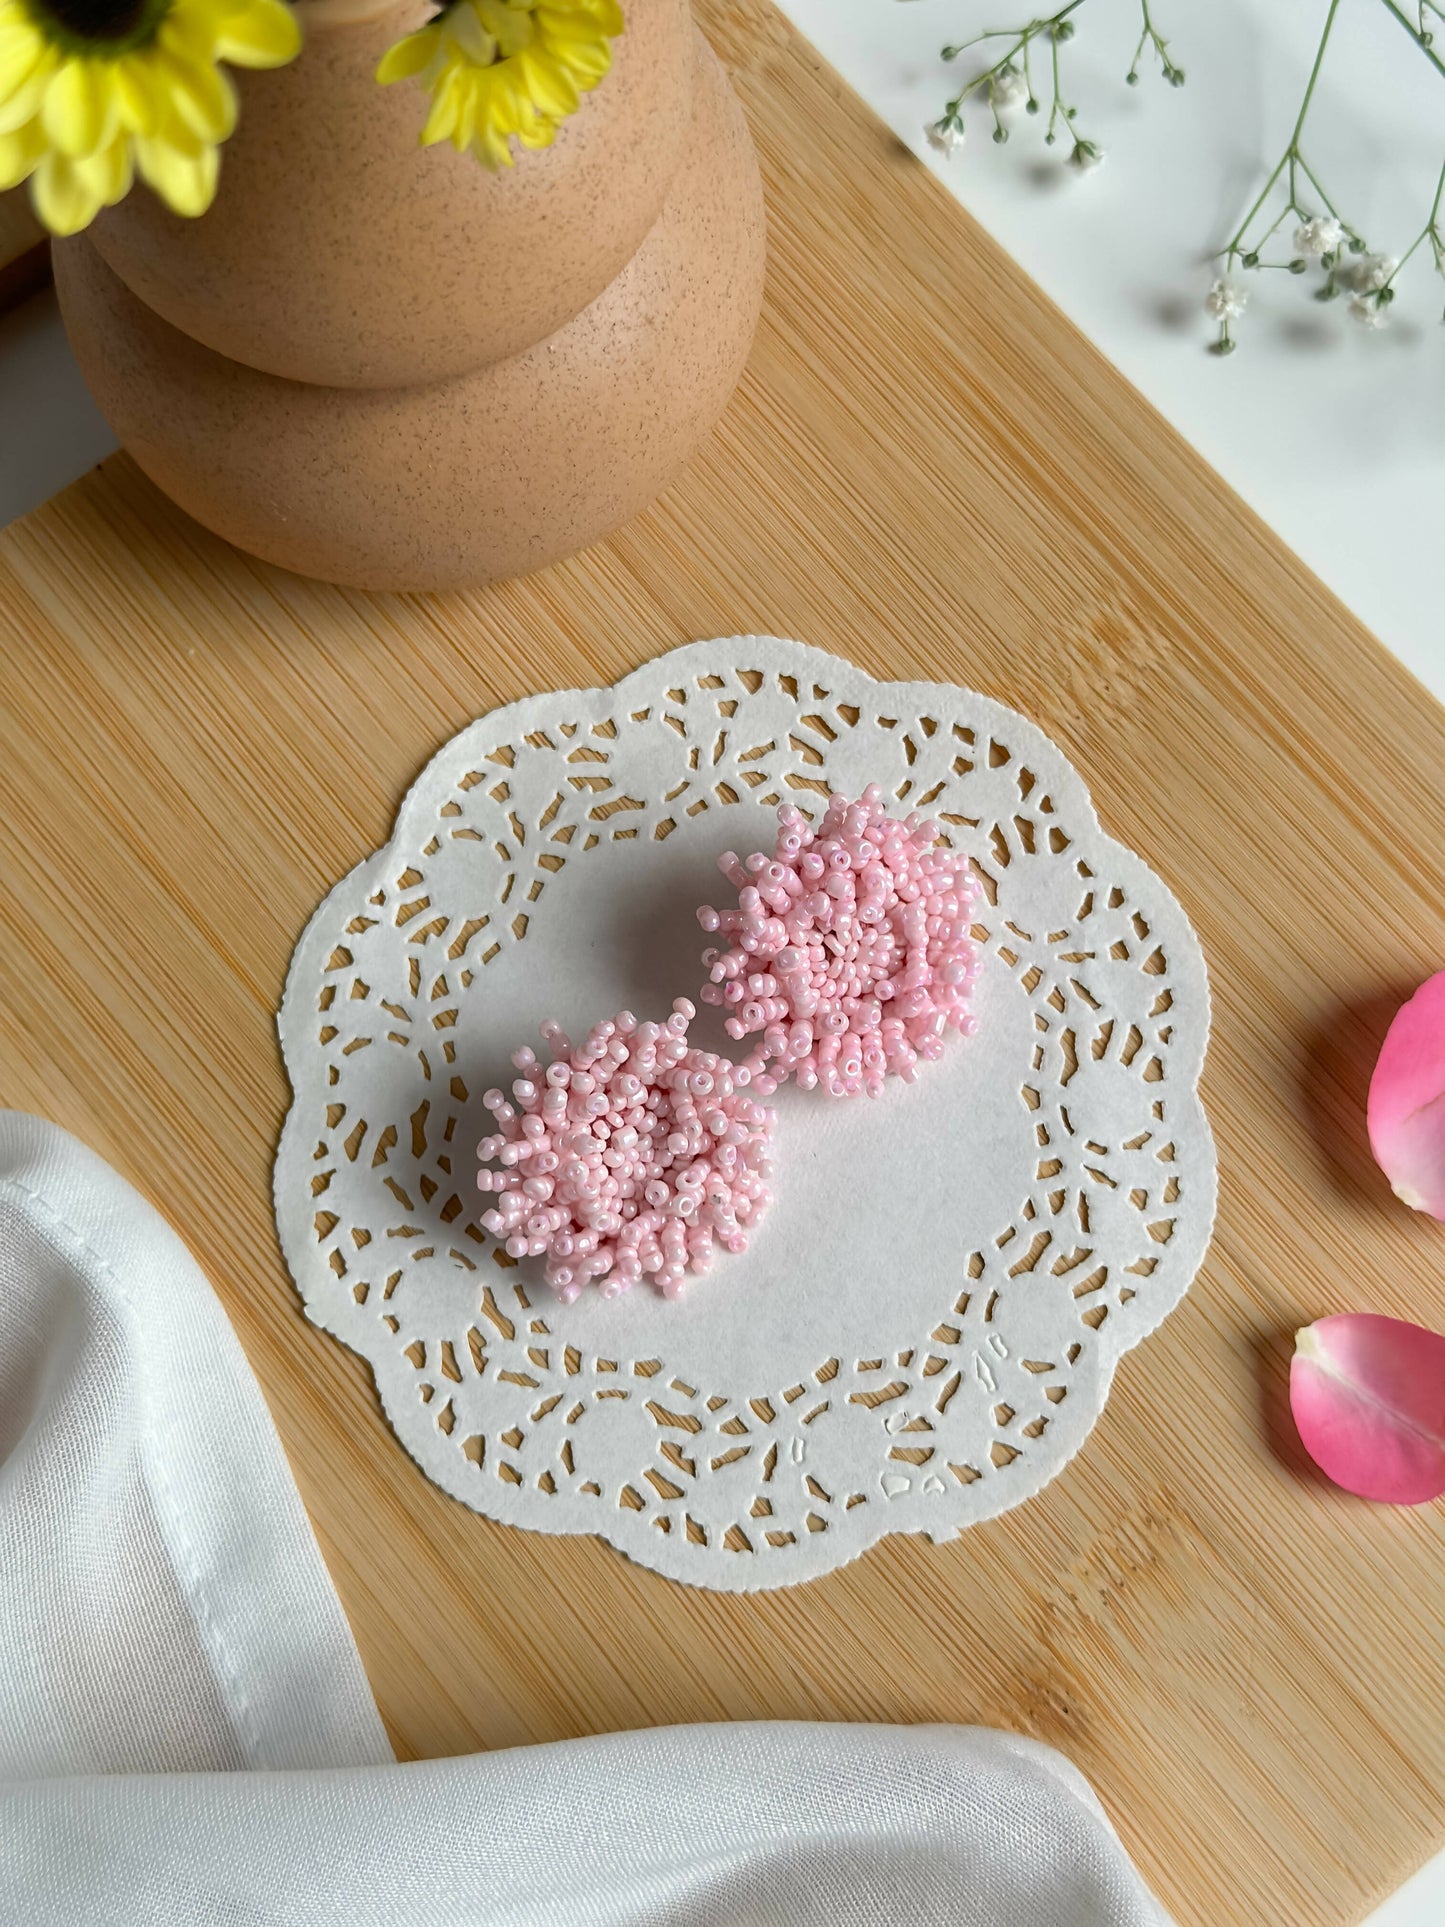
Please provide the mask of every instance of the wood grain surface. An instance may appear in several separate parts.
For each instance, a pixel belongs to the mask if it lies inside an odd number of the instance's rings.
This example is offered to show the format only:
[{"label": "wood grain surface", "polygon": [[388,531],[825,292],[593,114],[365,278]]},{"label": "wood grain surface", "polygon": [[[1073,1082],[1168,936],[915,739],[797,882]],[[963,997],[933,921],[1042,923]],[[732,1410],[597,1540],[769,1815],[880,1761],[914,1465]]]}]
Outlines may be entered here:
[{"label": "wood grain surface", "polygon": [[33,213],[26,192],[19,189],[0,194],[0,313],[43,285],[49,276],[49,254],[47,237]]},{"label": "wood grain surface", "polygon": [[[749,373],[723,424],[679,487],[613,540],[533,579],[457,598],[366,597],[290,577],[232,552],[174,511],[119,457],[1,537],[0,1101],[55,1117],[115,1164],[179,1227],[217,1286],[268,1397],[399,1753],[418,1757],[663,1722],[758,1718],[988,1722],[1053,1741],[1090,1777],[1150,1881],[1182,1924],[1354,1922],[1445,1838],[1445,1635],[1442,1512],[1376,1509],[1325,1486],[1300,1459],[1284,1403],[1292,1329],[1325,1311],[1368,1306],[1445,1328],[1445,1233],[1395,1204],[1367,1156],[1362,1105],[1371,1061],[1395,1001],[1445,957],[1445,715],[1079,336],[763,0],[707,0],[702,19],[734,69],[762,151],[772,219],[769,301]],[[1086,1451],[1039,1499],[945,1547],[896,1538],[809,1587],[754,1597],[700,1594],[636,1569],[603,1545],[498,1528],[433,1489],[389,1434],[359,1361],[305,1322],[276,1250],[269,1167],[287,1098],[272,1025],[292,944],[321,894],[386,835],[398,799],[437,745],[478,713],[537,689],[607,680],[678,641],[751,629],[797,635],[888,675],[963,680],[1031,713],[1086,774],[1106,826],[1169,879],[1199,928],[1212,968],[1217,1020],[1204,1086],[1221,1153],[1222,1205],[1214,1248],[1186,1304],[1125,1365]],[[1231,373],[1200,355],[1202,384]]]}]

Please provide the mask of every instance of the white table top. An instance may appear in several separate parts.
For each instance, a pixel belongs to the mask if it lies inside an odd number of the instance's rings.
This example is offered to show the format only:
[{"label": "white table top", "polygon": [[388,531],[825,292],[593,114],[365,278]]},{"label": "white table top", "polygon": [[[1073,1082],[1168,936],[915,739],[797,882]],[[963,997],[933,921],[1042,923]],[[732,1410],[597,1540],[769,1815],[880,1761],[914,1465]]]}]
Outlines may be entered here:
[{"label": "white table top", "polygon": [[[821,51],[1086,333],[1302,558],[1435,694],[1445,700],[1445,584],[1438,553],[1445,499],[1445,287],[1422,248],[1402,273],[1390,327],[1373,334],[1284,272],[1241,276],[1252,298],[1227,361],[1205,352],[1213,330],[1202,301],[1217,268],[1208,261],[1236,226],[1290,138],[1325,6],[1270,6],[1267,0],[1211,0],[1208,8],[1155,0],[1152,11],[1188,81],[1176,91],[1146,59],[1137,87],[1122,84],[1139,34],[1139,0],[1091,0],[1062,56],[1080,126],[1105,146],[1106,165],[1081,177],[1041,143],[1044,119],[1015,116],[1008,146],[993,145],[988,111],[972,109],[966,146],[948,159],[927,149],[922,129],[973,67],[943,64],[940,49],[989,25],[1021,23],[1050,8],[969,0],[781,0]],[[1380,253],[1401,253],[1424,224],[1445,155],[1445,81],[1376,1],[1342,7],[1307,125],[1307,151],[1339,203]],[[958,284],[959,302],[987,300],[987,291]]]},{"label": "white table top", "polygon": [[[1105,167],[1078,178],[1042,145],[1040,123],[1019,118],[1006,148],[991,144],[987,114],[973,112],[967,146],[948,160],[929,151],[922,134],[961,74],[937,58],[943,42],[975,32],[982,16],[970,0],[780,0],[815,44],[1094,341],[1437,697],[1445,701],[1445,581],[1438,550],[1445,528],[1445,288],[1418,254],[1402,282],[1390,329],[1371,335],[1284,274],[1254,276],[1238,352],[1223,362],[1204,352],[1212,330],[1201,304],[1212,273],[1207,257],[1229,233],[1287,141],[1324,8],[1269,8],[1264,0],[1213,0],[1206,10],[1155,0],[1154,13],[1189,81],[1173,91],[1146,65],[1138,88],[1122,85],[1138,32],[1138,0],[1093,0],[1066,55],[1081,126],[1109,152]],[[1445,151],[1445,84],[1378,6],[1343,8],[1310,123],[1317,168],[1350,188],[1352,217],[1381,252],[1398,252],[1423,223]],[[115,442],[83,391],[49,293],[0,320],[0,525],[27,511],[110,452]],[[1370,1927],[1436,1927],[1445,1917],[1445,1853],[1373,1916]],[[987,24],[1023,23],[1030,8],[998,4]],[[959,301],[987,300],[987,290],[959,284]]]}]

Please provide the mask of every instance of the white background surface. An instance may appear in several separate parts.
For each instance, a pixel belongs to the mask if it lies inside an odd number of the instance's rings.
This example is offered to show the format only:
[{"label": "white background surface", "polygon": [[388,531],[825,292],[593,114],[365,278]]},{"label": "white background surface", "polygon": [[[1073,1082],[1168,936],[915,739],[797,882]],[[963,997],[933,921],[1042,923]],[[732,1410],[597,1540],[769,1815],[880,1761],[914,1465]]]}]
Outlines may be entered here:
[{"label": "white background surface", "polygon": [[[828,58],[1078,324],[1327,583],[1437,694],[1445,698],[1445,576],[1438,553],[1445,517],[1445,288],[1421,250],[1404,270],[1390,328],[1371,334],[1348,317],[1343,300],[1320,306],[1302,282],[1280,272],[1245,276],[1252,297],[1235,355],[1223,361],[1204,352],[1214,330],[1201,305],[1214,271],[1207,258],[1231,235],[1288,142],[1326,10],[1325,0],[1153,0],[1152,11],[1188,81],[1171,90],[1147,56],[1136,88],[1122,84],[1139,33],[1139,0],[1089,0],[1060,59],[1081,127],[1104,144],[1106,165],[1080,178],[1042,140],[1046,115],[1013,118],[1008,146],[994,146],[987,109],[970,109],[967,145],[948,160],[929,151],[921,133],[979,56],[944,65],[941,45],[1032,17],[1030,0],[784,0],[785,8]],[[1343,0],[1306,131],[1306,152],[1354,224],[1380,253],[1401,253],[1424,223],[1445,153],[1445,82],[1376,0]],[[987,290],[956,282],[959,302],[987,301]]]},{"label": "white background surface", "polygon": [[[1222,362],[1204,352],[1212,328],[1200,305],[1212,272],[1207,258],[1231,232],[1289,138],[1326,2],[1269,7],[1264,0],[1154,0],[1154,14],[1189,82],[1171,91],[1146,56],[1138,88],[1122,84],[1139,30],[1137,0],[1091,0],[1065,53],[1068,97],[1080,106],[1079,126],[1109,151],[1104,168],[1078,179],[1042,143],[1042,120],[1019,118],[1006,148],[991,144],[988,114],[972,112],[968,145],[948,162],[927,152],[921,132],[967,69],[938,60],[942,43],[1028,17],[1029,5],[977,0],[782,0],[822,51],[1096,343],[1439,698],[1445,699],[1445,359],[1445,288],[1419,253],[1402,279],[1390,329],[1367,335],[1335,304],[1317,307],[1301,283],[1281,274],[1254,277],[1237,354]],[[1309,125],[1308,151],[1338,201],[1379,252],[1398,253],[1422,226],[1445,149],[1445,85],[1376,0],[1345,0]],[[114,442],[83,393],[48,294],[0,321],[0,523],[24,512],[108,453]],[[1377,1915],[1371,1927],[1437,1927],[1445,1917],[1445,1855]],[[958,280],[959,301],[987,301],[989,291]]]}]

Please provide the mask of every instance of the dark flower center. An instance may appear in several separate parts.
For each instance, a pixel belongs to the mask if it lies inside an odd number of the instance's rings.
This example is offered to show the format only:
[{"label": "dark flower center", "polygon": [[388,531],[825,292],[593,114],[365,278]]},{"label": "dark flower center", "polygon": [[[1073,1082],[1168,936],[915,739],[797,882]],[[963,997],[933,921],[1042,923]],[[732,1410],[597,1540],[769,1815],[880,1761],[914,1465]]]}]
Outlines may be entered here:
[{"label": "dark flower center", "polygon": [[150,41],[170,8],[171,0],[29,0],[29,9],[42,31],[53,41],[73,52],[108,50],[122,52]]}]

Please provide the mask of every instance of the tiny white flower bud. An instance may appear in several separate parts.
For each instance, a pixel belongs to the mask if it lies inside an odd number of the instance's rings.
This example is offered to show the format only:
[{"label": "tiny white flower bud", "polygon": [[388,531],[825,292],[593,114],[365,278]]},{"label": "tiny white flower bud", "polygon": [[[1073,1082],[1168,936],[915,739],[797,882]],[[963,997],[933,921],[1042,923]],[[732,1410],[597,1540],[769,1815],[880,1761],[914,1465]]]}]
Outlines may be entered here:
[{"label": "tiny white flower bud", "polygon": [[1369,294],[1360,293],[1353,296],[1349,304],[1349,312],[1361,325],[1369,329],[1381,329],[1388,325],[1388,309],[1384,304],[1371,298]]},{"label": "tiny white flower bud", "polygon": [[1398,264],[1393,258],[1385,256],[1367,255],[1359,260],[1352,277],[1354,287],[1361,293],[1374,292],[1384,287],[1397,270]]},{"label": "tiny white flower bud", "polygon": [[1028,83],[1023,73],[1016,68],[1006,67],[994,78],[991,88],[992,105],[1001,113],[1014,111],[1026,105],[1030,94]]},{"label": "tiny white flower bud", "polygon": [[1293,237],[1295,250],[1299,255],[1316,258],[1337,252],[1344,240],[1344,232],[1340,222],[1332,217],[1313,217],[1296,229]]},{"label": "tiny white flower bud", "polygon": [[965,144],[965,135],[962,127],[943,119],[926,125],[924,130],[929,146],[948,157]]},{"label": "tiny white flower bud", "polygon": [[1204,307],[1209,314],[1222,321],[1233,321],[1241,317],[1248,303],[1248,291],[1226,276],[1215,280],[1205,298]]}]

